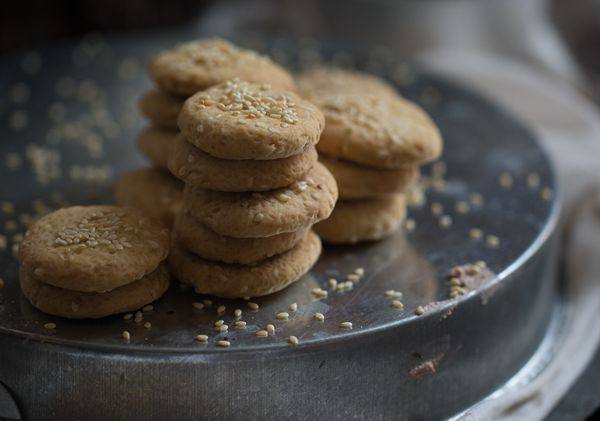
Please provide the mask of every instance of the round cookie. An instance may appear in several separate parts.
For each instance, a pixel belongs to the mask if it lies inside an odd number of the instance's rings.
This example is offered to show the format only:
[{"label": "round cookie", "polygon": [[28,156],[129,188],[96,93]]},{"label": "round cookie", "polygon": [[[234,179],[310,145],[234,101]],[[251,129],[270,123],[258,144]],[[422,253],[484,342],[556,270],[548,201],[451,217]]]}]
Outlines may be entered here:
[{"label": "round cookie", "polygon": [[34,279],[60,288],[84,292],[106,292],[135,281],[155,270],[168,254],[170,239],[169,231],[161,222],[148,217],[136,208],[113,206],[75,206],[57,210],[41,218],[31,226],[19,248],[19,262],[30,271]]},{"label": "round cookie", "polygon": [[296,79],[299,90],[306,98],[310,99],[314,97],[317,98],[327,92],[336,93],[371,94],[386,95],[394,97],[399,95],[395,88],[383,79],[369,74],[351,70],[329,67],[317,67],[302,73]]},{"label": "round cookie", "polygon": [[352,163],[352,162],[331,158],[321,155],[318,160],[328,168],[336,180],[338,187],[340,199],[354,199],[375,197],[399,193],[402,193],[417,181],[419,170],[417,166],[406,166],[399,169],[389,170],[382,170]]},{"label": "round cookie", "polygon": [[161,128],[153,126],[148,126],[142,130],[138,138],[138,146],[141,151],[151,162],[156,168],[167,169],[168,157],[175,139],[179,133],[174,130]]},{"label": "round cookie", "polygon": [[275,63],[269,58],[253,51],[240,48],[227,41],[217,38],[211,38],[203,40],[188,42],[166,51],[162,52],[153,58],[149,66],[149,71],[152,78],[161,89],[174,95],[189,96],[199,91],[236,77],[250,82],[263,83],[267,82],[282,89],[289,90],[295,90],[293,78],[287,71]]},{"label": "round cookie", "polygon": [[382,169],[397,169],[407,165],[421,164],[439,158],[442,148],[442,140],[438,129],[429,116],[417,105],[403,98],[386,95],[362,94],[326,94],[312,99],[325,115],[326,125],[318,145],[318,150],[327,155]]},{"label": "round cookie", "polygon": [[295,247],[288,251],[260,262],[253,266],[235,265],[208,261],[194,255],[175,245],[169,257],[169,264],[174,277],[184,283],[192,285],[198,293],[214,295],[225,298],[239,298],[247,296],[255,297],[269,294],[279,291],[297,280],[311,268],[317,260],[321,252],[321,243],[318,237],[311,230]]},{"label": "round cookie", "polygon": [[176,216],[174,228],[177,242],[187,250],[205,259],[227,263],[250,264],[287,251],[294,247],[301,239],[305,237],[308,229],[302,229],[298,231],[262,238],[236,238],[219,235],[202,225],[186,212],[181,212]]},{"label": "round cookie", "polygon": [[289,157],[303,152],[318,142],[324,126],[324,117],[317,107],[291,92],[273,88],[266,84],[249,83],[235,78],[201,92],[187,99],[178,118],[178,124],[187,141],[213,156],[224,159],[241,160],[247,159],[268,160]]},{"label": "round cookie", "polygon": [[238,192],[247,191],[261,191],[270,190],[286,186],[303,177],[315,164],[318,156],[315,147],[311,146],[305,152],[286,158],[259,161],[251,160],[227,160],[213,157],[187,142],[183,136],[179,136],[172,147],[168,162],[169,170],[183,181],[193,186],[212,190]]},{"label": "round cookie", "polygon": [[406,214],[406,203],[403,195],[394,195],[392,196],[360,200],[339,201],[329,219],[323,221],[315,225],[314,229],[324,241],[331,243],[341,243],[352,244],[363,241],[370,241],[382,239],[390,235],[399,228]]},{"label": "round cookie", "polygon": [[76,319],[105,317],[111,315],[136,310],[160,298],[168,288],[170,277],[166,264],[162,263],[155,270],[136,281],[104,293],[82,292],[68,290],[56,287],[39,281],[22,265],[19,270],[21,289],[24,295],[32,305],[45,313],[62,317]]},{"label": "round cookie", "polygon": [[124,206],[131,206],[139,209],[143,211],[148,215],[162,221],[168,226],[172,225],[175,214],[181,206],[183,183],[169,173],[165,171],[153,168],[143,168],[128,172],[117,182],[115,190],[115,196],[117,204]]},{"label": "round cookie", "polygon": [[298,231],[328,217],[333,209],[338,195],[337,187],[334,178],[322,164],[316,163],[304,179],[296,182],[291,186],[266,192],[242,193],[220,192],[194,188],[188,185],[184,188],[183,207],[201,223],[218,234],[238,238],[254,238],[267,237],[287,232]]},{"label": "round cookie", "polygon": [[176,97],[155,89],[152,89],[144,94],[140,99],[138,103],[141,112],[156,126],[168,129],[178,130],[177,121],[178,115],[183,105],[185,98]]}]

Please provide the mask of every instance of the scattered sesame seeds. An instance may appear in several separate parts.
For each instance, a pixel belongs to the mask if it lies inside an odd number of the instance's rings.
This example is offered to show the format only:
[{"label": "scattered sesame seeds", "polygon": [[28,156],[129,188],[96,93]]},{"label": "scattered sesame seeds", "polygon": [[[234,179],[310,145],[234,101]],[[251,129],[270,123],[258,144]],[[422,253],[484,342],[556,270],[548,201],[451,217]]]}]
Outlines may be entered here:
[{"label": "scattered sesame seeds", "polygon": [[499,246],[500,242],[500,238],[494,235],[487,235],[486,238],[486,244],[490,247],[495,248]]},{"label": "scattered sesame seeds", "polygon": [[121,338],[127,342],[129,342],[131,338],[131,337],[130,333],[127,331],[123,331],[121,336],[123,337]]},{"label": "scattered sesame seeds", "polygon": [[325,320],[325,316],[321,313],[318,312],[314,314],[314,318],[318,321],[322,321],[321,322]]},{"label": "scattered sesame seeds", "polygon": [[145,322],[143,326],[145,327],[143,328],[150,329],[152,325],[151,324],[150,322]]},{"label": "scattered sesame seeds", "polygon": [[414,313],[419,316],[424,314],[425,313],[425,309],[421,306],[419,306],[415,309]]},{"label": "scattered sesame seeds", "polygon": [[267,327],[267,332],[272,335],[274,335],[275,331],[275,326],[272,324],[268,324]]},{"label": "scattered sesame seeds", "polygon": [[207,342],[209,338],[207,335],[203,334],[198,334],[200,335],[196,335],[194,339],[199,342]]},{"label": "scattered sesame seeds", "polygon": [[230,347],[231,343],[229,341],[225,340],[219,340],[217,343],[218,346],[221,347]]},{"label": "scattered sesame seeds", "polygon": [[220,305],[217,309],[217,313],[220,314],[221,314],[225,313],[226,309],[226,306],[222,305]]},{"label": "scattered sesame seeds", "polygon": [[256,336],[259,337],[267,337],[269,334],[267,330],[260,330],[256,332]]},{"label": "scattered sesame seeds", "polygon": [[51,322],[44,324],[44,328],[48,330],[52,330],[56,328],[56,324]]},{"label": "scattered sesame seeds", "polygon": [[480,240],[483,236],[483,232],[481,229],[477,228],[473,228],[469,230],[469,237],[473,240]]},{"label": "scattered sesame seeds", "polygon": [[235,325],[237,328],[241,328],[244,329],[246,327],[247,323],[247,322],[239,320],[241,321],[235,321]]},{"label": "scattered sesame seeds", "polygon": [[[319,287],[315,287],[317,288],[313,288],[311,291],[312,294],[319,298],[324,298],[328,296],[328,292]],[[338,284],[338,289],[340,285],[341,284]]]},{"label": "scattered sesame seeds", "polygon": [[250,309],[254,310],[258,310],[259,309],[259,305],[256,303],[252,302],[248,302],[247,305]]},{"label": "scattered sesame seeds", "polygon": [[298,338],[295,336],[290,336],[288,340],[288,342],[292,345],[297,345],[299,342]]},{"label": "scattered sesame seeds", "polygon": [[276,315],[276,317],[277,319],[282,320],[288,320],[289,318],[289,313],[285,312],[281,312]]},{"label": "scattered sesame seeds", "polygon": [[242,315],[242,310],[240,309],[235,309],[234,311],[234,315],[236,318],[240,318]]},{"label": "scattered sesame seeds", "polygon": [[350,322],[341,322],[339,325],[340,328],[345,329],[351,329],[353,328],[353,324]]},{"label": "scattered sesame seeds", "polygon": [[290,304],[289,306],[289,310],[293,312],[297,311],[298,307],[297,303],[293,302],[295,303]]},{"label": "scattered sesame seeds", "polygon": [[200,310],[204,309],[205,305],[205,304],[198,302],[192,302],[192,307],[193,307],[198,310]]},{"label": "scattered sesame seeds", "polygon": [[403,303],[398,300],[393,300],[391,304],[394,308],[402,310],[404,307]]}]

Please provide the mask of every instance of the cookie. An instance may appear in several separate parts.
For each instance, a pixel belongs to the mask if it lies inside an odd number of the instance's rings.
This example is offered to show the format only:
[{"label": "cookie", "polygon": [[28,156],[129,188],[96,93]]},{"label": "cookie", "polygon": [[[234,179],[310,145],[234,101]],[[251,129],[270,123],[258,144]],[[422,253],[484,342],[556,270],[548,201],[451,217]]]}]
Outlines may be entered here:
[{"label": "cookie", "polygon": [[409,165],[416,165],[431,161],[439,157],[442,149],[442,142],[440,132],[429,116],[417,105],[403,98],[386,95],[362,94],[325,94],[313,100],[326,116],[326,125],[317,148],[324,154],[365,165],[383,169],[397,169]]},{"label": "cookie", "polygon": [[150,75],[159,88],[174,95],[189,96],[199,91],[233,78],[239,78],[250,82],[263,83],[269,83],[276,87],[286,90],[295,90],[294,80],[287,71],[267,57],[250,50],[240,48],[227,41],[217,38],[200,40],[184,43],[172,49],[160,53],[151,60],[149,67]]},{"label": "cookie", "polygon": [[342,92],[356,94],[367,94],[388,95],[394,97],[400,95],[393,86],[382,79],[373,75],[356,71],[330,67],[318,67],[309,70],[299,75],[296,79],[299,91],[310,100],[313,96],[317,98],[327,92],[336,93]]},{"label": "cookie", "polygon": [[310,230],[307,235],[291,250],[262,261],[253,266],[235,265],[213,262],[205,260],[186,251],[177,245],[174,246],[169,257],[169,264],[174,277],[184,283],[192,285],[198,293],[214,295],[225,298],[239,298],[247,296],[254,297],[270,294],[280,290],[297,280],[311,268],[317,260],[321,252],[321,243],[319,238]]},{"label": "cookie", "polygon": [[172,225],[175,214],[181,206],[183,183],[169,173],[165,171],[153,168],[143,168],[128,172],[116,183],[115,196],[117,204],[124,206],[131,206],[141,210],[151,217],[161,220],[168,226]]},{"label": "cookie", "polygon": [[387,170],[383,170],[352,163],[352,162],[331,158],[321,155],[318,160],[328,168],[336,180],[338,187],[340,199],[350,199],[367,198],[404,192],[415,183],[419,174],[418,166],[405,166],[399,169]]},{"label": "cookie", "polygon": [[75,206],[57,210],[41,218],[31,226],[19,248],[19,262],[32,273],[34,279],[60,288],[84,292],[106,292],[132,282],[155,270],[168,254],[170,239],[169,231],[158,221],[148,217],[140,211],[131,207],[108,206]]},{"label": "cookie", "polygon": [[202,225],[186,212],[180,212],[175,219],[174,231],[178,243],[187,250],[205,259],[227,263],[250,264],[287,251],[294,247],[301,239],[305,237],[308,229],[302,229],[298,231],[262,238],[236,238],[219,235]]},{"label": "cookie", "polygon": [[245,159],[264,160],[284,158],[304,152],[317,143],[324,126],[324,117],[317,107],[291,92],[273,88],[266,84],[250,83],[234,79],[200,92],[186,100],[178,119],[179,127],[187,140],[208,154],[223,159],[241,160]]},{"label": "cookie", "polygon": [[142,130],[138,138],[138,146],[141,151],[150,161],[156,168],[167,169],[169,155],[174,141],[178,134],[178,132],[174,130],[161,128],[153,126],[148,126]]},{"label": "cookie", "polygon": [[296,182],[289,187],[263,192],[249,192],[241,193],[221,192],[194,188],[188,185],[184,188],[183,207],[201,223],[218,234],[238,238],[254,238],[267,237],[287,232],[293,232],[308,227],[317,222],[328,217],[334,207],[338,194],[334,178],[322,164],[316,163],[304,179]]},{"label": "cookie", "polygon": [[295,180],[302,179],[315,164],[318,156],[315,147],[311,147],[305,152],[286,158],[260,161],[252,160],[227,160],[213,157],[188,142],[180,135],[175,141],[170,154],[168,164],[170,171],[186,183],[196,187],[212,190],[236,192],[272,190],[292,184]]},{"label": "cookie", "polygon": [[390,235],[400,227],[406,213],[406,204],[403,194],[384,197],[360,200],[339,201],[329,219],[323,221],[315,225],[314,229],[324,241],[331,243],[342,243],[351,244],[363,241],[379,240]]},{"label": "cookie", "polygon": [[141,111],[155,126],[168,129],[178,130],[177,121],[178,115],[183,105],[185,98],[174,96],[155,89],[152,89],[144,94],[140,99],[138,104]]},{"label": "cookie", "polygon": [[170,276],[166,264],[162,263],[152,272],[138,280],[105,293],[81,292],[59,288],[37,280],[26,267],[21,266],[19,270],[21,289],[24,295],[32,305],[45,313],[62,317],[76,319],[105,317],[111,315],[136,310],[160,298],[168,288]]}]

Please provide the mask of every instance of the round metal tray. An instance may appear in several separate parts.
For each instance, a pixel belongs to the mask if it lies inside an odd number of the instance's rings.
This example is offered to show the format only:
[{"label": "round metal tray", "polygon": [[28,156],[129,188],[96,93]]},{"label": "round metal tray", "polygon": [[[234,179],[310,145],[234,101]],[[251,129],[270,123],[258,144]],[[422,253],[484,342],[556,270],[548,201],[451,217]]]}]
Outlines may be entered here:
[{"label": "round metal tray", "polygon": [[[152,327],[116,316],[96,321],[70,321],[48,316],[31,307],[19,292],[16,259],[11,255],[12,236],[25,228],[16,215],[68,203],[94,203],[111,201],[111,184],[123,171],[143,165],[133,140],[144,122],[136,110],[136,100],[151,83],[143,76],[148,55],[173,43],[173,39],[154,36],[141,39],[87,39],[76,45],[58,45],[41,51],[5,56],[1,63],[3,97],[0,104],[1,133],[0,199],[16,204],[16,214],[0,213],[0,225],[6,231],[18,221],[18,231],[5,232],[9,245],[0,255],[1,276],[6,283],[0,293],[0,379],[24,418],[189,419],[351,419],[442,418],[461,412],[499,387],[521,368],[539,346],[549,323],[556,298],[554,230],[559,210],[553,169],[534,137],[514,119],[481,98],[449,82],[428,75],[379,51],[368,54],[285,41],[271,43],[267,51],[296,69],[321,58],[375,72],[395,83],[403,94],[424,106],[440,127],[445,141],[446,187],[428,190],[426,204],[409,210],[417,228],[380,242],[353,246],[326,247],[317,265],[301,280],[281,293],[255,300],[261,309],[252,312],[243,301],[213,299],[213,305],[199,311],[190,304],[205,298],[175,284],[143,317]],[[453,266],[483,260],[497,276],[465,295],[450,300],[446,274]],[[350,291],[333,292],[319,301],[310,292],[314,287],[326,288],[329,277],[343,280],[359,266],[366,274]],[[392,289],[403,292],[404,310],[394,309],[384,291]],[[445,227],[429,206],[439,202],[453,223]],[[299,307],[285,323],[274,317],[295,301]],[[254,334],[271,322],[276,326],[276,335],[261,339]],[[233,310],[242,308],[246,329],[234,329]],[[214,322],[222,318],[231,330],[217,335]],[[471,228],[481,228],[485,237],[476,241],[468,235]],[[211,336],[207,345],[193,340],[200,332]],[[467,213],[456,212],[457,201],[471,204]],[[216,341],[227,337],[232,347],[217,348]],[[499,237],[496,247],[486,241],[487,234]],[[286,338],[296,335],[300,344],[291,347]],[[314,321],[314,312],[324,313],[325,322]],[[340,322],[353,322],[352,330],[340,329]],[[474,193],[482,195],[483,204],[472,203]],[[130,343],[120,337],[125,329],[131,333]],[[217,315],[217,306],[226,305],[226,314]],[[44,329],[46,322],[55,322],[56,330]],[[423,315],[414,314],[418,305],[426,309]]]}]

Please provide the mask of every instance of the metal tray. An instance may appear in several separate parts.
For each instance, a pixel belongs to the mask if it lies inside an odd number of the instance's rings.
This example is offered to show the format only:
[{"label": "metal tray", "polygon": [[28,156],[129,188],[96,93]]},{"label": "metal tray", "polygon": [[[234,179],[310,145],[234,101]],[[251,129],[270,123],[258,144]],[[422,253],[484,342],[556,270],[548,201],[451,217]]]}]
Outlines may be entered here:
[{"label": "metal tray", "polygon": [[[1,62],[3,98],[0,103],[1,133],[0,201],[11,201],[17,208],[14,215],[0,212],[0,225],[5,231],[18,221],[18,231],[6,233],[9,245],[0,255],[1,276],[6,283],[0,294],[0,413],[32,419],[313,419],[438,419],[462,412],[501,386],[525,365],[544,339],[557,302],[555,226],[560,208],[552,166],[532,134],[506,113],[476,95],[445,80],[430,76],[378,50],[363,53],[283,40],[270,43],[267,51],[296,69],[322,59],[376,72],[396,84],[403,94],[424,106],[441,128],[445,143],[446,184],[427,191],[427,204],[409,210],[417,228],[378,243],[326,248],[317,266],[299,282],[274,296],[256,299],[261,309],[252,312],[243,301],[213,299],[213,305],[198,312],[190,303],[204,299],[177,284],[143,316],[152,328],[116,316],[97,321],[70,321],[48,316],[32,308],[19,292],[16,261],[11,253],[12,236],[25,228],[16,215],[68,203],[94,203],[111,201],[111,184],[122,172],[143,164],[132,140],[144,123],[136,110],[136,100],[151,83],[142,75],[148,55],[173,43],[173,39],[146,36],[142,38],[92,39],[4,57]],[[466,295],[450,300],[446,275],[452,266],[483,260],[497,275]],[[317,300],[311,293],[312,287],[326,288],[329,277],[342,280],[360,266],[366,273],[350,292],[330,292],[326,299]],[[404,311],[393,308],[383,292],[392,289],[403,292]],[[445,228],[429,206],[439,202],[453,223]],[[287,322],[277,321],[274,315],[295,301],[299,306]],[[233,329],[233,309],[241,308],[247,329]],[[270,323],[276,326],[276,335],[259,339],[254,332]],[[227,333],[217,334],[213,325],[220,318],[232,327]],[[475,241],[468,236],[471,228],[481,228],[485,238]],[[456,212],[456,202],[470,203],[469,213]],[[193,340],[200,332],[211,336],[207,345]],[[227,337],[232,347],[218,348],[215,341]],[[291,347],[286,338],[295,334],[301,343]],[[486,234],[499,237],[497,247],[486,241]],[[324,313],[324,323],[313,320],[314,312]],[[340,329],[340,322],[353,322],[352,330]],[[120,336],[125,329],[132,334],[128,344]],[[483,204],[472,203],[474,192],[482,196]],[[227,306],[225,315],[216,314],[219,304]],[[58,325],[53,331],[43,328],[48,321]],[[439,167],[423,169],[424,175],[439,171]],[[414,314],[418,305],[426,309],[423,315]]]}]

